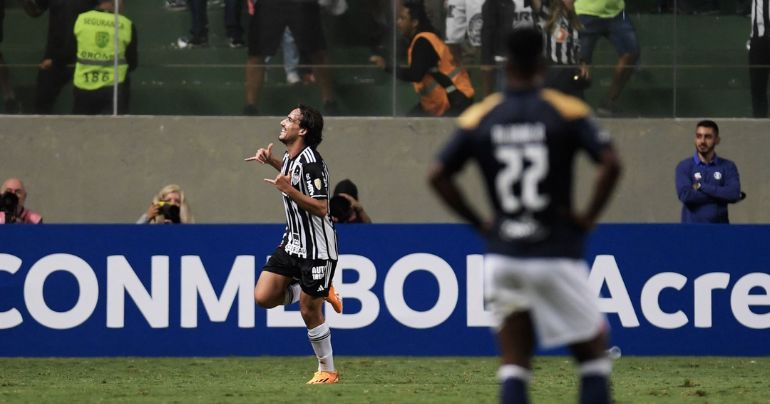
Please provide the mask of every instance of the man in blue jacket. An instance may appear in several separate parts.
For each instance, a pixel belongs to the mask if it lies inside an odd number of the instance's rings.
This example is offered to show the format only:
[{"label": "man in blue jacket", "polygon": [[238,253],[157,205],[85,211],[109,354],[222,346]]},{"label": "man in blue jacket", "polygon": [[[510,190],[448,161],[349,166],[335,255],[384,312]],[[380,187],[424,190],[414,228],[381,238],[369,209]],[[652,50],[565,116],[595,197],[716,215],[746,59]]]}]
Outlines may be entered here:
[{"label": "man in blue jacket", "polygon": [[694,155],[680,162],[676,169],[676,187],[679,200],[683,203],[681,218],[681,223],[729,223],[727,203],[735,203],[742,199],[739,174],[735,163],[730,160],[717,156],[715,149],[716,145],[720,142],[719,129],[716,123],[710,120],[702,120],[696,125],[695,142],[695,151]]}]

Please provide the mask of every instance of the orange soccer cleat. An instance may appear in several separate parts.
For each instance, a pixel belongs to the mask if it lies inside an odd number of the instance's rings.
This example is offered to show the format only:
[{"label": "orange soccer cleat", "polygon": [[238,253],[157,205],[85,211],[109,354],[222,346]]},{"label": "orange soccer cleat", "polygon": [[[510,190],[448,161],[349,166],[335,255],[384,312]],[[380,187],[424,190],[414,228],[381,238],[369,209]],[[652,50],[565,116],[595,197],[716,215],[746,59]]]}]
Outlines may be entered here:
[{"label": "orange soccer cleat", "polygon": [[330,303],[333,308],[337,313],[341,313],[343,309],[343,305],[342,300],[339,294],[335,290],[334,286],[329,287],[329,293],[325,300]]},{"label": "orange soccer cleat", "polygon": [[339,379],[338,372],[334,371],[317,371],[311,379],[306,384],[333,384],[338,383]]}]

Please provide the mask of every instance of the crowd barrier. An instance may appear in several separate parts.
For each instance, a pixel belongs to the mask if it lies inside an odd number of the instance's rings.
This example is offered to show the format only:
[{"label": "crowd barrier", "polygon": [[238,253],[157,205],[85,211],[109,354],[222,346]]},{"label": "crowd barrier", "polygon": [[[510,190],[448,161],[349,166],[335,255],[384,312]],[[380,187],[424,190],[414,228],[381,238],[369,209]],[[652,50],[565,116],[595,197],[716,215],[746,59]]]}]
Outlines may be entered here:
[{"label": "crowd barrier", "polygon": [[[306,355],[312,354],[297,306],[265,310],[255,306],[251,291],[263,263],[275,247],[283,231],[282,225],[196,225],[172,226],[92,225],[41,225],[0,227],[0,356],[173,356]],[[586,257],[591,269],[590,284],[599,296],[612,330],[612,343],[630,355],[770,355],[770,225],[600,225],[591,236]],[[341,316],[326,306],[327,320],[333,328],[333,344],[337,355],[494,355],[496,350],[483,297],[483,242],[466,226],[453,224],[343,225],[339,229],[341,255],[334,283],[344,297],[345,308]]]}]

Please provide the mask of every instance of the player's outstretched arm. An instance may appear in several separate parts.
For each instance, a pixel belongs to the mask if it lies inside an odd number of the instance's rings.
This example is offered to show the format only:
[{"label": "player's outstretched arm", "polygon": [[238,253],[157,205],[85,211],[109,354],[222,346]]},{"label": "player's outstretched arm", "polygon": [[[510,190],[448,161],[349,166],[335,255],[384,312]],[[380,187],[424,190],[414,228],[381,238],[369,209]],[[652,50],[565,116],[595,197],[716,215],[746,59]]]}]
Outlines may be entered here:
[{"label": "player's outstretched arm", "polygon": [[260,148],[254,156],[245,158],[244,161],[256,161],[262,164],[268,164],[280,172],[282,162],[274,157],[272,153],[273,143],[271,143],[265,148]]}]

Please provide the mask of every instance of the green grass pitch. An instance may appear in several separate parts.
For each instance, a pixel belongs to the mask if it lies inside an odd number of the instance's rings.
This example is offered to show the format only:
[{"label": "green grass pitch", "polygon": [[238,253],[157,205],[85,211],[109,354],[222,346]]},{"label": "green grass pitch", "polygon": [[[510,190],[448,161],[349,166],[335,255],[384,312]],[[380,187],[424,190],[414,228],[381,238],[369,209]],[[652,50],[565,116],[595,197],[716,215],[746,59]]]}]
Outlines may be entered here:
[{"label": "green grass pitch", "polygon": [[[0,403],[17,403],[59,402],[72,403],[97,402],[192,402],[209,403],[222,402],[295,403],[494,403],[497,399],[497,384],[495,378],[497,359],[489,357],[336,357],[335,361],[341,373],[341,382],[336,385],[309,386],[304,384],[311,376],[316,365],[315,358],[303,357],[161,358],[0,358]],[[614,398],[617,403],[770,403],[770,358],[674,357],[641,357],[625,356],[615,361],[612,379]],[[537,357],[530,396],[535,403],[576,403],[577,380],[572,362],[567,357]]]}]

